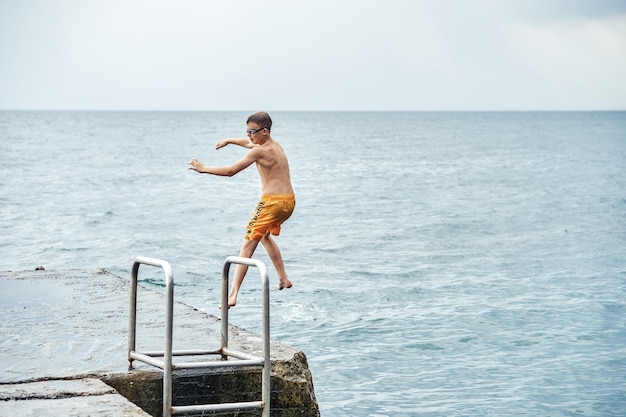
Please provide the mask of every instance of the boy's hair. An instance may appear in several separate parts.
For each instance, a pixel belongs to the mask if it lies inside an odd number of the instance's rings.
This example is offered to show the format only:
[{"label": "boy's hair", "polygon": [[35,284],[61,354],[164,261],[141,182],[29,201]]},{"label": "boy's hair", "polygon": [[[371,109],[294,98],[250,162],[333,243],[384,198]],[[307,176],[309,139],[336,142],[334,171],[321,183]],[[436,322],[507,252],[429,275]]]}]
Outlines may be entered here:
[{"label": "boy's hair", "polygon": [[250,123],[254,123],[260,126],[261,127],[265,127],[270,131],[271,131],[272,121],[268,113],[264,112],[258,112],[249,116],[247,120],[246,124]]}]

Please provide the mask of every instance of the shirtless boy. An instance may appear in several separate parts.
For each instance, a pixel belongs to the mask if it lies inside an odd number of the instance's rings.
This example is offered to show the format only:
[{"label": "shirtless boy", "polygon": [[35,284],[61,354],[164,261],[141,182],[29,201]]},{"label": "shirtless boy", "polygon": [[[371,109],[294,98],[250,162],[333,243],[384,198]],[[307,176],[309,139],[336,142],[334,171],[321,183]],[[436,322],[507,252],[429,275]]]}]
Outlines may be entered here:
[{"label": "shirtless boy", "polygon": [[[229,167],[207,167],[195,158],[190,161],[190,169],[200,173],[222,176],[232,176],[255,163],[260,176],[262,188],[262,195],[247,225],[244,239],[239,256],[251,258],[259,242],[263,245],[276,269],[279,279],[276,289],[291,288],[292,284],[286,272],[280,250],[271,235],[278,236],[281,228],[281,224],[291,216],[295,206],[295,198],[291,182],[288,162],[285,152],[279,143],[271,137],[272,120],[266,112],[260,112],[251,115],[247,121],[247,138],[230,138],[219,141],[216,145],[217,150],[229,144],[234,144],[250,149],[246,155]],[[229,308],[236,305],[238,293],[247,271],[248,267],[237,263],[228,300]]]}]

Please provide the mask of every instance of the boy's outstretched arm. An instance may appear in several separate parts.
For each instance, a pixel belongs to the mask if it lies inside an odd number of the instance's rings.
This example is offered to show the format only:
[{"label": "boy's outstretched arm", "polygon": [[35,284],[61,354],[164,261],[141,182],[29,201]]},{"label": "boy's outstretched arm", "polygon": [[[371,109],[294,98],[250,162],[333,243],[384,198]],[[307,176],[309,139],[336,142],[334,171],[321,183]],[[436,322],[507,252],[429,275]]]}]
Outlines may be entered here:
[{"label": "boy's outstretched arm", "polygon": [[251,149],[252,148],[256,146],[256,145],[251,142],[249,138],[226,138],[228,139],[220,140],[216,145],[216,149],[219,149],[229,144],[234,144],[242,147]]},{"label": "boy's outstretched arm", "polygon": [[216,175],[221,176],[232,176],[251,165],[251,164],[257,160],[258,156],[258,151],[253,150],[248,152],[245,156],[231,166],[225,167],[208,167],[194,157],[189,163],[189,169],[199,173]]}]

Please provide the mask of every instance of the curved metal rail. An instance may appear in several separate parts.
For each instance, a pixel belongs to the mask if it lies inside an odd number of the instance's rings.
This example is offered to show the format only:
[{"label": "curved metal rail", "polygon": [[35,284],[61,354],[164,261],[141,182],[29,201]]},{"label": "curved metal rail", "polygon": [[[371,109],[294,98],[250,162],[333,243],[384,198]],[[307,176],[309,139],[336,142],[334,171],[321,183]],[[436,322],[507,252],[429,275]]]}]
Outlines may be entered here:
[{"label": "curved metal rail", "polygon": [[[172,350],[173,328],[174,282],[172,269],[168,262],[153,258],[138,256],[133,263],[131,271],[129,322],[129,338],[128,351],[129,369],[133,369],[133,361],[136,360],[163,370],[163,416],[168,416],[202,412],[256,409],[261,409],[263,417],[270,417],[270,326],[269,303],[269,280],[267,270],[263,262],[248,258],[230,256],[225,261],[222,273],[222,306],[228,306],[229,273],[231,264],[239,264],[258,268],[262,279],[263,327],[262,331],[263,347],[263,357],[261,358],[228,348],[229,329],[228,322],[229,308],[221,308],[221,345],[219,349],[209,350]],[[262,368],[262,401],[184,406],[172,406],[172,371],[176,369],[203,368],[246,367],[251,366]],[[165,340],[164,351],[136,352],[137,292],[137,280],[139,268],[141,264],[162,268],[165,276],[166,292]],[[219,361],[180,362],[174,363],[173,357],[182,356],[202,356],[205,355],[221,355],[223,360]],[[225,361],[229,357],[237,358],[235,361]]]}]

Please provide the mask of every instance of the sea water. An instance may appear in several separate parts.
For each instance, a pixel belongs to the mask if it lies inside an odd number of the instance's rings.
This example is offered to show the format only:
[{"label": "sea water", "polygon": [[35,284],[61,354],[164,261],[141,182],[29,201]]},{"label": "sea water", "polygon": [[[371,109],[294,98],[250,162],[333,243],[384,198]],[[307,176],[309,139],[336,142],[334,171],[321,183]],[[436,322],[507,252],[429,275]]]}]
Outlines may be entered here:
[{"label": "sea water", "polygon": [[[272,136],[281,142],[289,157],[298,206],[277,239],[294,288],[271,292],[271,337],[306,352],[322,416],[626,416],[626,112],[273,112]],[[135,255],[158,257],[173,265],[176,299],[218,316],[221,270],[225,257],[238,254],[245,225],[260,194],[258,175],[253,167],[231,178],[200,175],[186,168],[192,156],[209,165],[228,165],[243,156],[247,149],[231,146],[215,151],[215,142],[226,137],[245,137],[246,112],[0,112],[0,270],[104,268],[127,278]],[[257,332],[261,329],[259,272],[251,269],[230,317],[233,323]],[[142,284],[163,291],[161,271],[147,268],[140,273]],[[268,265],[272,281],[277,276],[261,246],[255,256]]]}]

